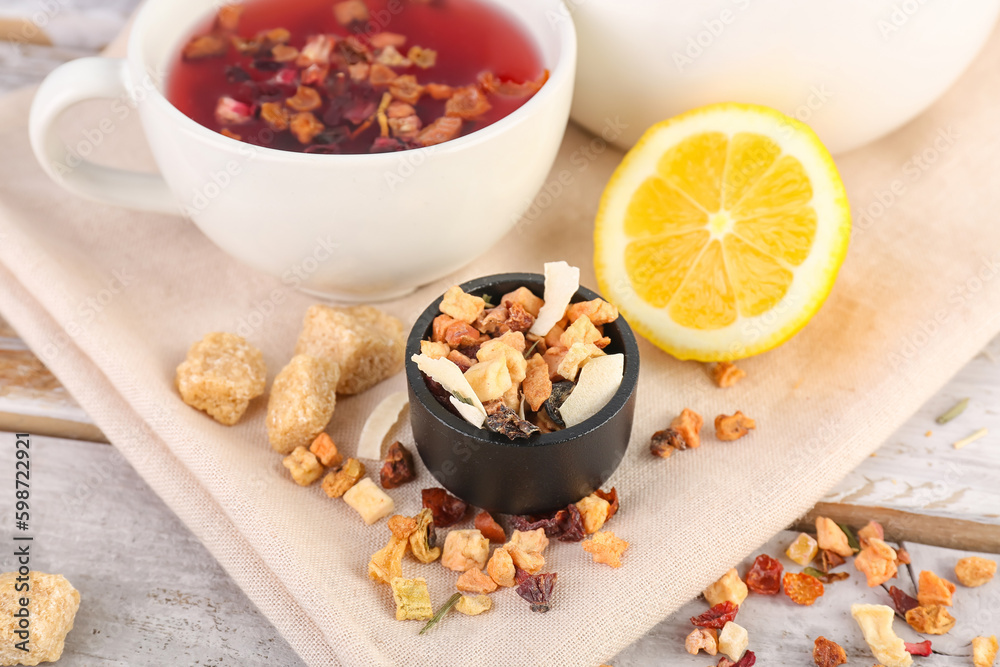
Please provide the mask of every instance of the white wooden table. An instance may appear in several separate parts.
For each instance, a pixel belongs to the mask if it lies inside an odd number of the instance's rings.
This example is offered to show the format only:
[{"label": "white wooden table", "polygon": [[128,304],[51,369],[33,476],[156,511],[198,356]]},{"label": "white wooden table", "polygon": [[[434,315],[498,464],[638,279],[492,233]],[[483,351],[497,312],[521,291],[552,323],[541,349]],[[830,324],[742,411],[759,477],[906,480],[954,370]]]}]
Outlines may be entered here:
[{"label": "white wooden table", "polygon": [[[0,443],[11,437],[2,431],[28,431],[34,435],[37,561],[37,569],[63,573],[83,592],[83,603],[60,664],[72,666],[161,664],[238,665],[301,665],[298,657],[199,543],[104,439],[101,432],[0,318]],[[873,457],[857,468],[814,511],[861,525],[870,515],[887,522],[908,544],[916,565],[946,573],[966,550],[1000,552],[1000,341],[999,337],[903,426]],[[58,63],[92,52],[118,30],[137,0],[64,0],[51,35],[28,40],[22,19],[40,6],[35,0],[8,0],[0,10],[0,92],[35,82]],[[802,610],[783,597],[751,596],[739,618],[751,633],[751,645],[763,665],[811,665],[812,639],[821,634],[841,640],[852,662],[871,665],[872,659],[846,611],[854,601],[884,601],[879,589],[868,590],[856,576],[833,585],[817,606]],[[716,661],[684,653],[683,638],[690,629],[688,617],[704,610],[704,602],[695,600],[612,660],[616,667],[665,664],[704,665]],[[942,654],[922,660],[934,665],[969,665],[969,632],[1000,633],[1000,582],[994,582],[972,595],[963,595],[955,614],[963,619],[961,631],[933,643]],[[963,397],[972,398],[965,414],[943,427],[933,419]],[[991,431],[989,436],[958,451],[951,443],[984,426]],[[777,535],[761,552],[780,554],[794,533]],[[0,446],[0,458],[12,456],[11,448]],[[9,537],[8,526],[0,526],[0,539]]]}]

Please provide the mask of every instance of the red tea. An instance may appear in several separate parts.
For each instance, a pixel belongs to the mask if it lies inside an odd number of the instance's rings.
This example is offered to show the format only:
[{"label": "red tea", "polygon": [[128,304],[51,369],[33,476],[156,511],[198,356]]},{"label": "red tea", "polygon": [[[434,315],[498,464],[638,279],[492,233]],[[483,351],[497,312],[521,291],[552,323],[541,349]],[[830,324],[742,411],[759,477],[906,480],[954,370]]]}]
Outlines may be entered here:
[{"label": "red tea", "polygon": [[476,0],[254,0],[226,7],[192,33],[179,50],[167,82],[167,98],[186,115],[206,127],[251,144],[284,150],[317,153],[355,153],[386,152],[437,144],[490,125],[523,105],[548,79],[536,46],[523,29],[501,8]]}]

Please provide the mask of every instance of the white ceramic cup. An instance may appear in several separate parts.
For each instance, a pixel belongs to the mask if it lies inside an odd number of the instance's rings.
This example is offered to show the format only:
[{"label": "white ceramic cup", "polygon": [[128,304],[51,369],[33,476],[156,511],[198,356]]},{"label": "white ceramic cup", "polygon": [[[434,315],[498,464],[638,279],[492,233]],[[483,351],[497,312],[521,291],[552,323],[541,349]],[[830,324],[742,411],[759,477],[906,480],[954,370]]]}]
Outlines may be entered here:
[{"label": "white ceramic cup", "polygon": [[700,105],[731,101],[769,105],[810,125],[833,153],[841,153],[863,145],[898,128],[928,107],[960,76],[993,31],[1000,6],[999,0],[708,0],[566,0],[578,29],[580,55],[572,118],[596,133],[612,120],[621,129],[616,142],[626,148],[634,144],[650,125]]},{"label": "white ceramic cup", "polygon": [[[35,155],[49,175],[66,189],[99,202],[190,217],[213,242],[237,259],[308,291],[345,301],[379,300],[403,295],[464,265],[491,246],[515,225],[545,180],[559,147],[570,112],[576,61],[576,37],[561,0],[479,0],[501,6],[531,35],[551,76],[541,90],[516,111],[487,127],[437,146],[384,154],[325,155],[288,152],[244,144],[201,126],[176,109],[164,96],[164,80],[180,43],[218,4],[205,0],[149,0],[136,17],[124,59],[84,58],[60,66],[41,84],[30,113],[30,138]],[[160,175],[131,172],[84,161],[69,167],[67,148],[53,130],[56,119],[71,105],[92,98],[123,98],[136,107]]]}]

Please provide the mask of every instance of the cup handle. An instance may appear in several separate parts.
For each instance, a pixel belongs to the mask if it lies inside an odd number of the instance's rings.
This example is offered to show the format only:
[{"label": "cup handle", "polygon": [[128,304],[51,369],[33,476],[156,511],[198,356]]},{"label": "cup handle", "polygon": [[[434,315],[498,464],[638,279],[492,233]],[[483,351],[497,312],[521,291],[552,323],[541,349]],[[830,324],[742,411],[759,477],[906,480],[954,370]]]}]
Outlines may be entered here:
[{"label": "cup handle", "polygon": [[136,172],[104,166],[79,158],[70,166],[68,158],[70,154],[54,131],[53,126],[61,114],[75,103],[96,98],[131,98],[126,60],[118,58],[88,57],[68,62],[51,72],[39,87],[31,107],[29,122],[30,141],[35,156],[49,176],[61,186],[74,193],[99,202],[136,209],[177,215],[180,209],[161,175]]}]

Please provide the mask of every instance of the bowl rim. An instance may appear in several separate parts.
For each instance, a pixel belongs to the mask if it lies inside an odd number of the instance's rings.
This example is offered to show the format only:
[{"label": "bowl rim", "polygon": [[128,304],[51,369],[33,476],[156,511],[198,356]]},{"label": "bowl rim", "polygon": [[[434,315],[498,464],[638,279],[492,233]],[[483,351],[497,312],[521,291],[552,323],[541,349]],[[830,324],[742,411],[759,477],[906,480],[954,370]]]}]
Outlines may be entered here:
[{"label": "bowl rim", "polygon": [[[153,27],[148,25],[154,13],[152,7],[167,0],[145,2],[137,14],[127,41],[126,56],[133,74],[139,71],[152,79],[154,84],[146,92],[152,102],[177,123],[177,130],[193,135],[221,149],[240,154],[250,149],[271,161],[288,162],[299,162],[316,165],[320,162],[339,164],[345,162],[369,162],[376,166],[398,161],[400,155],[419,155],[420,161],[432,155],[455,153],[490,140],[512,128],[523,123],[544,104],[555,104],[558,91],[566,86],[573,87],[575,79],[577,54],[577,39],[574,22],[569,19],[569,12],[563,0],[540,0],[553,5],[549,11],[566,20],[548,21],[549,25],[558,24],[553,33],[558,42],[556,59],[549,70],[549,78],[535,94],[517,109],[489,125],[457,138],[435,145],[384,153],[323,154],[289,151],[247,143],[225,136],[198,123],[182,112],[168,100],[165,91],[170,68],[167,64],[159,76],[153,77],[151,73],[156,71],[147,61],[141,43],[142,35]],[[182,39],[207,13],[201,13],[186,23],[178,38]],[[506,13],[511,12],[502,0],[474,0],[486,3]],[[529,26],[518,18],[514,18],[536,43],[536,26]],[[179,40],[168,62],[173,63],[173,58],[180,46]]]},{"label": "bowl rim", "polygon": [[[593,415],[577,425],[549,433],[543,433],[524,440],[512,440],[486,428],[477,428],[446,409],[428,389],[422,373],[411,360],[411,355],[420,353],[420,342],[432,321],[440,313],[439,306],[443,298],[443,293],[430,303],[416,320],[407,338],[404,359],[407,384],[413,395],[425,410],[439,422],[469,438],[495,446],[527,449],[560,445],[597,430],[622,412],[637,389],[640,366],[639,348],[633,331],[622,315],[614,323],[621,339],[625,364],[622,382],[610,401]],[[516,282],[534,291],[544,285],[544,276],[536,273],[515,272],[488,275],[459,284],[465,292],[474,293],[499,282]],[[580,285],[570,302],[590,300],[603,297],[594,291]]]}]

